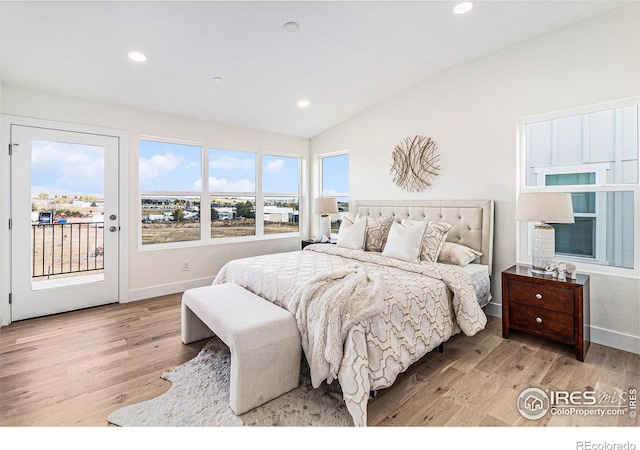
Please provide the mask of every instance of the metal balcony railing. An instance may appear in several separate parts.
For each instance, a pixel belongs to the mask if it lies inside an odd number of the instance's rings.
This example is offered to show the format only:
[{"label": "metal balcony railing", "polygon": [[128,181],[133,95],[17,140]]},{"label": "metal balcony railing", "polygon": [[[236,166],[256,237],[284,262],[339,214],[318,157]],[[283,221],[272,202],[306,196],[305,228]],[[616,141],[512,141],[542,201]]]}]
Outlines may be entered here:
[{"label": "metal balcony railing", "polygon": [[32,224],[32,277],[35,278],[84,272],[103,270],[104,266],[104,249],[103,244],[104,230],[103,223],[65,223],[63,224]]}]

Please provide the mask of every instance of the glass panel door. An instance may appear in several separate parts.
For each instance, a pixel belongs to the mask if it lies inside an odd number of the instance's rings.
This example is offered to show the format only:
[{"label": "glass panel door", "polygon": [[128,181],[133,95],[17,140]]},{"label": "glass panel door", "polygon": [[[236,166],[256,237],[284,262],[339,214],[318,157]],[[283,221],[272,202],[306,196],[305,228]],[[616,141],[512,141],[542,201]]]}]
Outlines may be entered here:
[{"label": "glass panel door", "polygon": [[118,300],[118,141],[116,137],[15,125],[11,125],[11,138],[13,146],[11,159],[12,223],[12,321],[114,302]]}]

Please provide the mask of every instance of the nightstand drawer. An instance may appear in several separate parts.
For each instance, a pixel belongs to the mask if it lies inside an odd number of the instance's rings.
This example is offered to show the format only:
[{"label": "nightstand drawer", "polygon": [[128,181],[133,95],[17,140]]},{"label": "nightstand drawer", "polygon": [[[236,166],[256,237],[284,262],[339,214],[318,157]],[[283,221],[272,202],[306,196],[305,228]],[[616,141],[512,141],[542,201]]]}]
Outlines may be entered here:
[{"label": "nightstand drawer", "polygon": [[565,289],[514,280],[509,280],[509,292],[510,302],[518,303],[534,307],[571,314],[574,314],[574,294],[573,290]]},{"label": "nightstand drawer", "polygon": [[511,306],[510,311],[511,328],[517,329],[555,338],[570,342],[574,341],[574,315],[527,306],[521,304],[516,307]]}]

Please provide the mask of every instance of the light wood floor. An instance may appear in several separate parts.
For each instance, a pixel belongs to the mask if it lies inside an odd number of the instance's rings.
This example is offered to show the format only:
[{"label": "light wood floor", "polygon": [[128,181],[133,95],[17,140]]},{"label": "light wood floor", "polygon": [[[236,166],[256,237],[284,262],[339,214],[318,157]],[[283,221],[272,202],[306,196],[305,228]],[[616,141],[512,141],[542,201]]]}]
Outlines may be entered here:
[{"label": "light wood floor", "polygon": [[[180,294],[131,303],[106,306],[14,323],[0,330],[0,426],[107,426],[106,416],[119,407],[155,397],[167,391],[171,383],[159,378],[163,372],[194,357],[206,341],[184,346],[180,340]],[[380,391],[369,407],[369,425],[389,426],[638,426],[639,422],[626,415],[614,417],[547,416],[534,422],[522,418],[515,407],[517,397],[525,388],[534,387],[557,390],[595,390],[599,392],[639,388],[640,356],[595,344],[591,345],[584,364],[576,360],[570,347],[514,332],[509,340],[502,339],[499,319],[490,317],[488,328],[474,337],[456,336],[447,343],[443,354],[432,352],[399,377],[393,387]]]}]

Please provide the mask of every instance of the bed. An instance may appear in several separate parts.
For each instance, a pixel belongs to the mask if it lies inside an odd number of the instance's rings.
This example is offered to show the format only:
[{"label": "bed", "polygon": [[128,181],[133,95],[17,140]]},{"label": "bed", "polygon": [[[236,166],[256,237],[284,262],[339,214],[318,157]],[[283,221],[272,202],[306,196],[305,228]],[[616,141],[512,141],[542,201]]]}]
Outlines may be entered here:
[{"label": "bed", "polygon": [[[322,361],[326,367],[320,366],[313,383],[317,388],[319,378],[328,383],[338,380],[347,407],[356,426],[367,426],[367,403],[371,392],[391,386],[399,374],[407,370],[410,365],[460,332],[472,336],[484,329],[487,320],[482,308],[491,300],[490,279],[492,263],[494,202],[490,200],[456,200],[446,201],[356,201],[350,219],[343,219],[337,245],[315,244],[307,246],[302,250],[233,260],[223,266],[213,284],[234,282],[271,302],[292,312],[299,322],[305,353],[312,368],[312,379],[317,358],[315,345],[337,339],[331,331],[304,344],[305,334],[316,325],[307,325],[316,313],[333,324],[336,316],[325,318],[324,314],[336,314],[337,310],[354,307],[360,300],[341,304],[322,313],[312,309],[302,311],[302,302],[312,297],[304,295],[327,285],[325,275],[344,273],[365,275],[360,278],[379,290],[363,296],[362,303],[380,297],[375,309],[369,303],[363,307],[370,314],[346,312],[350,320],[346,320],[344,311],[335,329],[340,329],[339,344],[329,352],[339,363]],[[417,261],[403,255],[407,247],[398,246],[399,239],[406,239],[407,230],[415,235],[421,233],[420,249]],[[347,237],[358,236],[363,225],[365,230],[362,247],[350,246]],[[323,295],[336,297],[337,288],[327,288]]]}]

